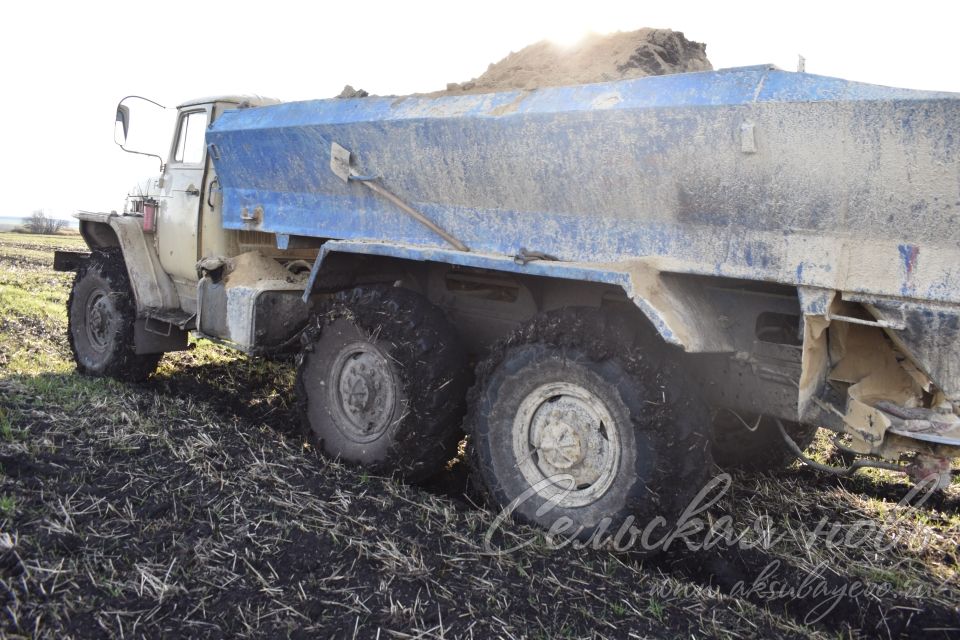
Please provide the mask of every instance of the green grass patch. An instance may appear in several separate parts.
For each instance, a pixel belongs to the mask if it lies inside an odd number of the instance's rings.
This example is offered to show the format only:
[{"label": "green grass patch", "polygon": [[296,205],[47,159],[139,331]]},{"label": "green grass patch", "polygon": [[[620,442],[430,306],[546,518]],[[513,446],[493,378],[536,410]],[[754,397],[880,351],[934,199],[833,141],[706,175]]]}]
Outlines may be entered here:
[{"label": "green grass patch", "polygon": [[127,386],[109,378],[92,378],[81,376],[75,373],[71,364],[70,372],[50,373],[22,377],[17,380],[26,392],[44,403],[54,405],[66,412],[70,413],[126,390]]},{"label": "green grass patch", "polygon": [[3,245],[3,254],[5,258],[14,259],[24,259],[28,261],[44,264],[52,264],[53,254],[52,250],[45,248],[28,247],[12,245]]},{"label": "green grass patch", "polygon": [[[31,246],[50,251],[55,248],[60,248],[70,250],[86,250],[86,245],[82,237],[78,234],[67,234],[47,235],[0,232],[0,246],[11,245]],[[3,255],[9,255],[9,248],[4,247],[2,251]]]},{"label": "green grass patch", "polygon": [[16,507],[16,497],[8,495],[0,496],[0,511],[4,516],[9,517],[14,514]]},{"label": "green grass patch", "polygon": [[0,262],[0,285],[13,287],[27,291],[34,295],[42,296],[48,299],[65,302],[74,279],[74,273],[61,273],[44,270],[32,270],[12,268],[5,268]]},{"label": "green grass patch", "polygon": [[14,431],[11,418],[8,414],[8,412],[4,407],[0,407],[0,440],[7,442],[14,440]]},{"label": "green grass patch", "polygon": [[31,317],[45,322],[66,323],[66,315],[65,301],[60,295],[47,293],[39,295],[33,292],[14,286],[3,284],[0,288],[0,315],[5,316]]},{"label": "green grass patch", "polygon": [[664,605],[659,600],[652,596],[651,596],[647,604],[646,613],[661,623],[664,618]]}]

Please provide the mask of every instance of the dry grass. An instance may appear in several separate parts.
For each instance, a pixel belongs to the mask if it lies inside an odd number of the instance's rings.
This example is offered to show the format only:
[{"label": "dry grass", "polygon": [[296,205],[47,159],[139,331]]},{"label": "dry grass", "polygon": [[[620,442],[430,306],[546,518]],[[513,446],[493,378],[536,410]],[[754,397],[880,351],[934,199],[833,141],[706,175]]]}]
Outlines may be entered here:
[{"label": "dry grass", "polygon": [[[960,488],[956,486],[917,509],[894,506],[908,489],[899,479],[882,473],[838,481],[796,467],[779,476],[738,475],[724,499],[704,517],[716,525],[727,515],[738,531],[764,516],[781,538],[766,549],[691,551],[680,546],[653,560],[598,550],[552,549],[538,531],[510,524],[493,537],[500,548],[528,543],[509,554],[488,554],[482,540],[497,515],[477,505],[457,466],[425,488],[373,476],[318,456],[298,437],[290,403],[290,364],[253,361],[202,341],[190,352],[167,355],[152,381],[136,386],[77,377],[66,353],[64,302],[70,279],[49,272],[49,258],[35,261],[23,235],[8,250],[0,233],[0,600],[3,608],[0,636],[49,638],[220,637],[544,638],[583,637],[946,637],[960,635],[958,557]],[[836,609],[813,623],[823,598],[773,598],[744,590],[775,560],[780,578],[794,585],[819,572],[835,590],[859,583],[890,586],[882,593],[839,598]],[[862,522],[877,526],[876,542],[847,546],[809,537],[821,519],[839,527],[838,541]],[[830,453],[826,441],[818,443],[820,456]]]}]

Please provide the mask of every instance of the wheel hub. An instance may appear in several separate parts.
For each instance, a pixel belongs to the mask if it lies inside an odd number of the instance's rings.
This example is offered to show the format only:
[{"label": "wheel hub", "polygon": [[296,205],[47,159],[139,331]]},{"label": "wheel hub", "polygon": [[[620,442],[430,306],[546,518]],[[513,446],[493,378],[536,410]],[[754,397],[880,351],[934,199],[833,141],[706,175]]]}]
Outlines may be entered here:
[{"label": "wheel hub", "polygon": [[333,368],[337,406],[345,419],[346,435],[357,441],[367,441],[379,437],[391,423],[396,394],[396,383],[386,358],[373,346],[368,343],[355,343],[346,347],[337,359]]},{"label": "wheel hub", "polygon": [[556,469],[568,469],[583,461],[583,449],[577,429],[563,422],[551,419],[543,429],[537,450],[540,454],[540,459]]},{"label": "wheel hub", "polygon": [[564,493],[559,502],[560,506],[581,506],[596,501],[609,488],[619,464],[620,443],[613,418],[600,398],[585,388],[571,383],[557,382],[541,386],[525,398],[518,411],[515,422],[515,451],[518,457],[520,470],[532,486],[547,478],[555,478],[554,487],[546,491],[547,497],[560,491]]},{"label": "wheel hub", "polygon": [[88,340],[93,347],[99,350],[105,349],[109,342],[109,326],[112,313],[112,307],[107,295],[101,292],[97,292],[90,299],[87,310],[87,320],[86,324]]}]

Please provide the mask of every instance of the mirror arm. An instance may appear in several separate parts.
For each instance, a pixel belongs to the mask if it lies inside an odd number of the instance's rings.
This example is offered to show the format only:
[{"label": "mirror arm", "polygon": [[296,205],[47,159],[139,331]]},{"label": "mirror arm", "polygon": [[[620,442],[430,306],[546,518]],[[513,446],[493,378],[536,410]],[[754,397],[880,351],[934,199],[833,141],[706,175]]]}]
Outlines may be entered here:
[{"label": "mirror arm", "polygon": [[162,157],[156,154],[131,150],[127,149],[121,144],[117,143],[121,149],[128,153],[156,158],[160,164],[160,173],[163,173],[164,169],[164,162]]},{"label": "mirror arm", "polygon": [[135,98],[147,101],[161,108],[166,109],[167,107],[155,101],[145,97],[137,95],[128,95],[121,99],[118,104],[118,108],[126,100],[130,98]]},{"label": "mirror arm", "polygon": [[[114,141],[123,150],[128,153],[147,156],[157,158],[160,163],[160,173],[163,174],[164,168],[164,162],[162,157],[156,154],[131,150],[126,148],[124,144]],[[124,101],[130,98],[134,98],[143,100],[153,104],[163,109],[168,108],[163,105],[155,101],[145,97],[137,95],[127,95],[118,102],[117,109],[119,114]],[[122,121],[124,132],[125,139],[128,132],[129,119]]]}]

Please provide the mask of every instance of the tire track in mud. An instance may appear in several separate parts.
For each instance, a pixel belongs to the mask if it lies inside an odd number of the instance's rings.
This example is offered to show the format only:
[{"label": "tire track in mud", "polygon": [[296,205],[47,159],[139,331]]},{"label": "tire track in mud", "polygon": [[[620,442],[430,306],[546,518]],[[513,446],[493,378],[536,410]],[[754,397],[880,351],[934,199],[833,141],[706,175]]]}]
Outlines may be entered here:
[{"label": "tire track in mud", "polygon": [[[194,364],[181,362],[190,355],[181,355],[175,371],[170,374],[156,374],[142,385],[150,387],[158,394],[178,398],[189,397],[212,408],[216,414],[226,418],[234,418],[251,425],[266,425],[285,436],[300,435],[300,423],[293,406],[292,389],[278,383],[276,372],[259,370],[255,363],[231,361],[218,364]],[[271,392],[264,395],[264,389]]]},{"label": "tire track in mud", "polygon": [[[275,376],[256,371],[256,367],[245,364],[238,367],[233,363],[220,364],[180,365],[172,375],[155,376],[143,385],[151,386],[156,393],[173,398],[189,397],[208,406],[220,416],[241,421],[252,426],[265,425],[284,436],[302,438],[306,441],[301,418],[297,410],[292,388],[288,389],[276,384]],[[461,448],[460,454],[449,462],[445,470],[412,485],[453,501],[458,509],[468,509],[485,503],[484,497],[471,476]],[[236,385],[244,389],[261,389],[272,388],[273,392],[265,399],[248,399],[242,392],[225,390],[224,384]],[[292,357],[280,366],[293,368]]]}]

